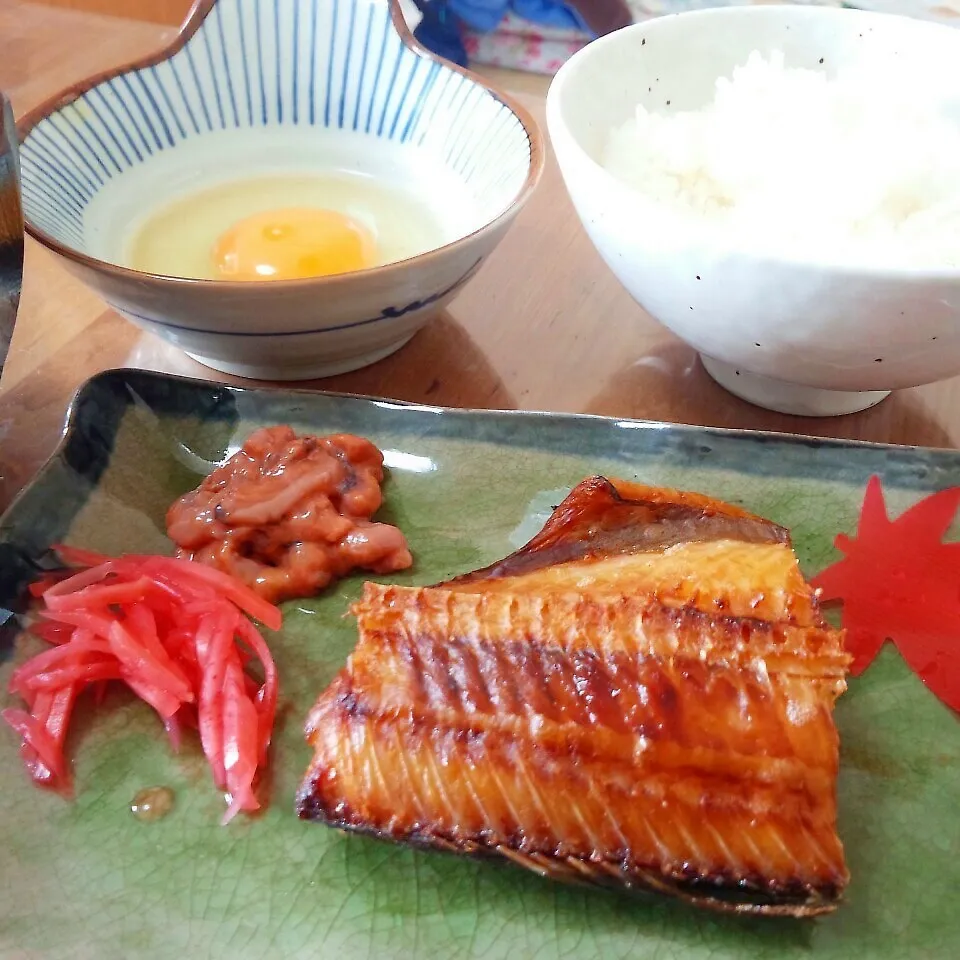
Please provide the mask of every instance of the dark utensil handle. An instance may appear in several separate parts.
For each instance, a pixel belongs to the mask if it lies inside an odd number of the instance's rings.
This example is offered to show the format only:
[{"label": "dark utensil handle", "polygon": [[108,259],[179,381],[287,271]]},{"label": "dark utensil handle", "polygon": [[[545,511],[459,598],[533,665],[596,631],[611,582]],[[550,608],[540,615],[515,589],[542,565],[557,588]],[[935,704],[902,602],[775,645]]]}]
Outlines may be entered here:
[{"label": "dark utensil handle", "polygon": [[17,134],[12,109],[8,100],[0,92],[0,371],[5,362],[13,332],[22,282],[24,243],[24,225],[20,189],[20,177]]}]

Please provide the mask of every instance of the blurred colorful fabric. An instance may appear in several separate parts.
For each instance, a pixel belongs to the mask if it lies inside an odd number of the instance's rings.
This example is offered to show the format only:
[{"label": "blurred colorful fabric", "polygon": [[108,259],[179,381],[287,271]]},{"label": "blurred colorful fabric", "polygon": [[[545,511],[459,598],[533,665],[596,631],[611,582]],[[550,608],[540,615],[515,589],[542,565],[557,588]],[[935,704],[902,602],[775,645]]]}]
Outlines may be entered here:
[{"label": "blurred colorful fabric", "polygon": [[415,38],[429,49],[463,66],[476,56],[469,56],[474,37],[500,37],[514,30],[531,38],[548,36],[548,32],[560,38],[576,37],[588,40],[631,23],[633,16],[625,0],[413,0],[419,11],[419,21],[414,30]]}]

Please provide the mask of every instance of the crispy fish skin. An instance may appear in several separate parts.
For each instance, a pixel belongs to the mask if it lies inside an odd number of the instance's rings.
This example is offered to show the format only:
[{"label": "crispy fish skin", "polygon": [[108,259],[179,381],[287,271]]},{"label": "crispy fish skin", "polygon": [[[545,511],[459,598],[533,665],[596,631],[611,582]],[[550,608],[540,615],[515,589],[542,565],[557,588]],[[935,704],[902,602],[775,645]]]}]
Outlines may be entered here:
[{"label": "crispy fish skin", "polygon": [[578,485],[528,545],[499,563],[432,588],[368,585],[354,609],[361,637],[346,666],[319,699],[308,719],[307,736],[315,754],[297,799],[299,815],[345,829],[456,852],[503,857],[553,878],[657,890],[720,910],[802,916],[834,910],[848,878],[836,825],[837,735],[831,714],[849,666],[842,635],[823,622],[782,527],[710,498],[594,477]]}]

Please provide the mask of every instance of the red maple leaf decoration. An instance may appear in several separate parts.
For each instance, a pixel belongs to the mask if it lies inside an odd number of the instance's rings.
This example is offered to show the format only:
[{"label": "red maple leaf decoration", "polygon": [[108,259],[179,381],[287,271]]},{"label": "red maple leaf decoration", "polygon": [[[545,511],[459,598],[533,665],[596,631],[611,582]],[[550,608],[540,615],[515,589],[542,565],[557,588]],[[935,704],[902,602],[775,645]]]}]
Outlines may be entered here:
[{"label": "red maple leaf decoration", "polygon": [[858,675],[873,661],[886,639],[892,640],[908,665],[931,691],[953,709],[960,712],[960,543],[941,542],[960,505],[960,487],[953,487],[924,498],[891,523],[887,515],[880,479],[873,475],[867,486],[855,539],[840,533],[834,543],[846,556],[813,578],[813,586],[822,590],[822,600],[839,600],[843,602],[842,623],[847,632],[846,646],[853,658],[851,673]]}]

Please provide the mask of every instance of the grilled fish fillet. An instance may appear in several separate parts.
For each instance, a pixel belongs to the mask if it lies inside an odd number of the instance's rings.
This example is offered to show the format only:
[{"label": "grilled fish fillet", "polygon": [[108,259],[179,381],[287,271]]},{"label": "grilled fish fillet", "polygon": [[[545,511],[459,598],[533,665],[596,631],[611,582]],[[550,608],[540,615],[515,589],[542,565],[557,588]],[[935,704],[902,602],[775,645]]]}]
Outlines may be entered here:
[{"label": "grilled fish fillet", "polygon": [[359,623],[359,645],[308,716],[307,736],[315,755],[298,795],[298,815],[337,827],[451,851],[499,856],[554,878],[652,889],[723,910],[802,916],[834,910],[848,878],[836,825],[837,736],[832,715],[848,666],[842,634],[824,623],[783,528],[708,497],[594,477],[577,486],[528,545],[499,563],[431,588],[368,585],[353,611]]}]

